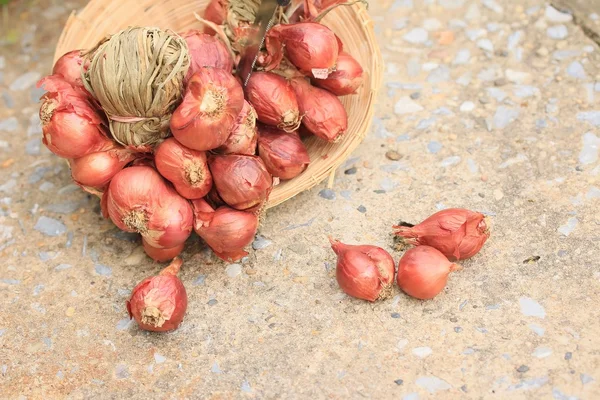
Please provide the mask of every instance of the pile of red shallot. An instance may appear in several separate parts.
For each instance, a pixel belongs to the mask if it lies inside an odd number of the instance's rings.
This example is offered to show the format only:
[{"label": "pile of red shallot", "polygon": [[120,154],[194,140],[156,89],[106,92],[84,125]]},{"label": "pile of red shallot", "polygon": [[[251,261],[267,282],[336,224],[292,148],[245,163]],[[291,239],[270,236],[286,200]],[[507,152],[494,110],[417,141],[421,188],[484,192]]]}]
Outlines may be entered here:
[{"label": "pile of red shallot", "polygon": [[[394,226],[395,232],[404,244],[417,246],[406,251],[399,261],[396,277],[397,286],[408,295],[423,300],[435,298],[445,287],[450,273],[462,269],[455,261],[467,259],[477,254],[490,236],[489,223],[483,214],[464,209],[453,208],[437,212],[417,225],[405,224]],[[392,292],[395,271],[395,264],[391,255],[380,247],[369,245],[348,245],[330,238],[331,246],[337,256],[336,277],[340,288],[350,296],[370,301],[382,300],[388,298]]]},{"label": "pile of red shallot", "polygon": [[86,191],[101,196],[102,214],[124,231],[139,233],[146,253],[155,261],[174,263],[157,277],[146,279],[137,286],[128,305],[129,311],[143,329],[162,331],[176,328],[183,317],[187,300],[183,286],[176,276],[181,263],[178,257],[193,230],[222,259],[230,262],[239,260],[248,254],[245,249],[255,238],[259,217],[275,184],[282,180],[290,180],[303,173],[311,161],[302,139],[311,134],[327,142],[335,142],[346,133],[348,121],[346,111],[338,97],[354,94],[363,82],[363,70],[357,61],[347,52],[334,32],[319,22],[324,14],[344,2],[337,0],[311,0],[293,3],[280,13],[277,23],[268,31],[264,46],[260,50],[256,69],[245,87],[237,75],[241,45],[254,28],[252,13],[231,18],[236,0],[212,0],[203,15],[204,31],[190,31],[178,35],[186,41],[189,61],[178,102],[173,105],[169,134],[151,145],[133,146],[114,139],[111,122],[133,123],[156,123],[157,119],[134,116],[110,116],[92,93],[85,74],[93,67],[87,50],[74,50],[62,56],[55,64],[52,73],[37,84],[46,90],[40,109],[44,144],[55,154],[68,160],[73,180]]}]

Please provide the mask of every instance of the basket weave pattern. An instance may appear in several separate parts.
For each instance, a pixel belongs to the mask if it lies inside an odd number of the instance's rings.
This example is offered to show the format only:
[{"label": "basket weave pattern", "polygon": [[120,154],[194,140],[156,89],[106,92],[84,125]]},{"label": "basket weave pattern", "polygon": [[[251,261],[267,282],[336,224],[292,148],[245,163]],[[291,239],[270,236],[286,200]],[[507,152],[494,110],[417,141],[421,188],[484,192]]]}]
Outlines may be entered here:
[{"label": "basket weave pattern", "polygon": [[[345,51],[351,54],[360,63],[364,70],[365,81],[357,94],[340,98],[348,113],[348,131],[338,143],[328,143],[315,137],[307,138],[305,142],[311,161],[306,171],[299,176],[289,181],[284,181],[273,189],[267,207],[273,207],[303,191],[312,188],[333,172],[363,140],[369,130],[373,115],[376,95],[381,83],[383,65],[380,52],[373,30],[373,22],[362,4],[357,4],[350,7],[339,7],[327,15],[322,22],[334,31],[343,41]],[[167,1],[151,0],[91,0],[81,12],[72,14],[68,20],[58,42],[55,54],[55,61],[66,52],[76,49],[86,49],[93,46],[101,39],[108,35],[130,26],[152,26],[179,32],[191,29],[201,29],[201,23],[194,18],[193,12],[200,13],[209,0],[171,0]]]}]

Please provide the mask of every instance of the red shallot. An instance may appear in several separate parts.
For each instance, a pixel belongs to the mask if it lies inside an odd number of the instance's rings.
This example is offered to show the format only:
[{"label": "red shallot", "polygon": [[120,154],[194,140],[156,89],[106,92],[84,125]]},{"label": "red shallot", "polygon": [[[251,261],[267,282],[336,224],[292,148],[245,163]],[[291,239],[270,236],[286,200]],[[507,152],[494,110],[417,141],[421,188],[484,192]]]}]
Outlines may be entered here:
[{"label": "red shallot", "polygon": [[283,56],[283,47],[287,57],[298,69],[311,78],[326,79],[335,68],[339,53],[342,49],[341,43],[334,33],[326,26],[315,22],[301,22],[292,24],[280,24],[275,26],[268,32],[265,43],[269,57],[267,57],[265,69],[270,70],[278,66]]},{"label": "red shallot", "polygon": [[247,155],[215,155],[209,159],[209,164],[211,172],[213,176],[214,184],[219,195],[229,206],[238,210],[254,211],[260,208],[266,201],[272,189],[273,183],[273,179],[267,170],[265,165],[259,157]]},{"label": "red shallot", "polygon": [[244,101],[244,105],[240,114],[239,115],[225,144],[216,150],[221,154],[239,154],[254,155],[256,152],[257,143],[256,112],[252,106],[246,101]]},{"label": "red shallot", "polygon": [[404,254],[399,263],[397,277],[397,284],[404,292],[413,297],[420,299],[432,299],[443,290],[446,285],[449,273],[461,269],[461,266],[452,263],[439,251],[432,247],[428,246],[419,246],[408,250]]},{"label": "red shallot", "polygon": [[247,99],[255,109],[260,122],[270,125],[278,127],[288,132],[295,131],[300,124],[301,119],[297,100],[293,90],[286,79],[276,74],[268,72],[255,72],[251,76],[245,89]]},{"label": "red shallot", "polygon": [[40,119],[42,123],[43,143],[56,155],[66,158],[79,158],[91,153],[102,151],[114,147],[113,143],[107,136],[107,127],[103,119],[90,102],[84,92],[74,87],[58,75],[51,75],[39,81],[38,87],[43,86],[47,92],[42,98],[43,102],[40,108]]},{"label": "red shallot", "polygon": [[427,245],[435,248],[445,255],[449,260],[460,260],[469,258],[477,254],[489,237],[490,232],[487,219],[483,214],[464,209],[453,208],[440,211],[432,215],[419,224],[413,227],[401,226],[394,226],[396,235],[402,237],[406,243],[414,245]]},{"label": "red shallot", "polygon": [[332,248],[338,257],[336,269],[336,275],[337,281],[341,289],[347,294],[353,297],[370,301],[382,300],[391,296],[395,269],[394,261],[388,252],[379,247],[370,245],[348,245],[329,237]]},{"label": "red shallot", "polygon": [[173,114],[171,120],[171,129],[174,136],[179,142],[191,149],[202,151],[215,149],[225,143],[234,124],[243,107],[244,101],[243,89],[236,78],[228,71],[221,69],[204,67],[194,74],[188,82],[187,89],[183,101]]},{"label": "red shallot", "polygon": [[181,144],[174,138],[168,138],[157,147],[155,151],[155,159],[156,167],[162,176],[171,182],[179,194],[188,199],[196,199],[204,197],[212,187],[212,177],[208,168],[206,154],[203,152],[189,149]]},{"label": "red shallot", "polygon": [[347,113],[339,99],[333,94],[326,90],[314,87],[305,78],[297,78],[290,81],[296,95],[300,111],[303,116],[302,123],[306,128],[316,136],[324,140],[331,142],[335,142],[344,134],[347,129],[348,121]]},{"label": "red shallot", "polygon": [[196,30],[190,30],[181,35],[185,40],[187,44],[190,57],[190,66],[187,73],[185,81],[189,81],[190,78],[203,67],[211,67],[223,69],[228,72],[232,71],[234,61],[229,51],[224,43],[216,37]]},{"label": "red shallot", "polygon": [[126,303],[129,317],[135,319],[141,329],[157,332],[164,332],[176,329],[182,323],[187,307],[188,299],[184,285],[177,276],[183,261],[179,258],[175,258],[169,266],[164,269],[156,276],[149,277],[140,282],[133,290],[130,300]]},{"label": "red shallot", "polygon": [[115,149],[92,153],[77,159],[71,160],[70,162],[72,177],[75,182],[80,185],[102,190],[108,185],[112,178],[128,164],[136,158],[135,154],[128,150],[123,148],[115,148]]},{"label": "red shallot", "polygon": [[327,79],[312,79],[312,84],[329,91],[337,96],[342,96],[356,93],[356,90],[363,84],[363,70],[359,63],[349,54],[345,52],[340,52],[337,62],[336,70],[329,75]]},{"label": "red shallot", "polygon": [[310,160],[308,153],[297,132],[287,133],[276,128],[265,126],[259,127],[258,152],[268,171],[275,177],[285,180],[291,179],[299,175],[308,167]]},{"label": "red shallot", "polygon": [[155,261],[160,262],[164,262],[173,260],[176,257],[184,250],[185,242],[173,248],[163,249],[153,247],[149,244],[142,238],[143,247],[147,255]]},{"label": "red shallot", "polygon": [[193,216],[191,207],[188,201],[182,197],[152,168],[148,166],[133,166],[124,169],[115,175],[111,181],[102,199],[104,214],[110,217],[114,224],[124,231],[140,233],[150,246],[158,248],[172,248],[184,243],[189,236],[193,226]]},{"label": "red shallot", "polygon": [[88,69],[89,65],[89,59],[86,63],[82,55],[83,50],[74,50],[65,54],[58,59],[54,65],[52,72],[52,74],[62,76],[68,83],[77,88],[85,90],[82,80],[82,73]]},{"label": "red shallot", "polygon": [[214,210],[205,200],[201,199],[192,201],[195,217],[194,229],[199,236],[203,239],[219,258],[231,262],[237,261],[246,256],[248,252],[244,250],[254,239],[258,226],[258,218],[256,214],[249,212],[236,210],[226,206],[220,207]]}]

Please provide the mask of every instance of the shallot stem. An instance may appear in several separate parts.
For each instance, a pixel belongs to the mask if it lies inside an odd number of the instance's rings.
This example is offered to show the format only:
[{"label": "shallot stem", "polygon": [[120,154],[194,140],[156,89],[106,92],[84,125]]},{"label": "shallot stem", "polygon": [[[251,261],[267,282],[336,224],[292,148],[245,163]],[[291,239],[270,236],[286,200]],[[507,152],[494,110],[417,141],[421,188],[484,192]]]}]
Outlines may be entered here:
[{"label": "shallot stem", "polygon": [[340,6],[351,6],[355,4],[360,3],[364,4],[368,10],[369,4],[367,0],[357,0],[355,1],[345,3],[335,4],[326,9],[313,20],[313,22],[319,22],[331,11],[336,8]]}]

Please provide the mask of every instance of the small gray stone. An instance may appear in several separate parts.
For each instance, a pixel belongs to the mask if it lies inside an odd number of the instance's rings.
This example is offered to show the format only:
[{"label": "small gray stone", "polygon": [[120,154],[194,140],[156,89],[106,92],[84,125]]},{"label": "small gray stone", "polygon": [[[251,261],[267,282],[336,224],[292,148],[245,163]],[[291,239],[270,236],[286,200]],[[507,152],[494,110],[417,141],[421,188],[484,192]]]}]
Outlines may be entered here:
[{"label": "small gray stone", "polygon": [[18,76],[8,88],[12,91],[18,91],[27,89],[34,85],[40,78],[41,74],[36,71],[30,71]]},{"label": "small gray stone", "polygon": [[564,358],[566,360],[571,360],[572,358],[572,352],[566,352]]},{"label": "small gray stone", "polygon": [[503,7],[498,3],[494,0],[482,0],[482,4],[487,8],[495,12],[495,13],[502,14],[503,12]]},{"label": "small gray stone", "polygon": [[569,76],[576,79],[583,80],[587,78],[587,75],[583,66],[580,62],[576,61],[573,61],[567,68],[567,72]]},{"label": "small gray stone", "polygon": [[502,102],[508,96],[506,92],[496,87],[491,87],[486,89],[489,96],[493,98],[498,102]]},{"label": "small gray stone", "polygon": [[415,102],[408,96],[404,96],[397,101],[394,107],[394,112],[399,115],[410,114],[418,112],[424,110],[422,106]]},{"label": "small gray stone", "polygon": [[448,66],[444,65],[440,65],[440,66],[432,71],[429,75],[427,79],[428,82],[434,84],[446,82],[450,80],[450,70]]},{"label": "small gray stone", "polygon": [[529,324],[529,328],[540,337],[543,337],[545,333],[545,329],[542,327],[538,325],[534,324]]},{"label": "small gray stone", "polygon": [[568,219],[567,223],[559,227],[557,230],[559,233],[565,236],[569,236],[574,230],[577,226],[578,224],[578,220],[576,217],[572,217]]},{"label": "small gray stone", "polygon": [[471,53],[469,49],[460,49],[456,55],[452,63],[454,65],[460,65],[467,64],[469,61],[471,57]]},{"label": "small gray stone", "polygon": [[457,164],[460,163],[461,159],[461,157],[459,156],[452,156],[444,159],[440,164],[441,167],[449,167]]},{"label": "small gray stone", "polygon": [[552,354],[552,350],[550,348],[539,346],[541,347],[537,347],[532,354],[534,357],[539,358],[545,358],[551,355]]},{"label": "small gray stone", "polygon": [[334,200],[336,199],[336,195],[334,191],[330,189],[327,188],[320,191],[319,192],[319,196],[328,200]]},{"label": "small gray stone", "polygon": [[453,387],[447,382],[435,376],[422,376],[417,378],[415,382],[416,385],[426,390],[430,393],[434,393],[438,391],[448,390]]},{"label": "small gray stone", "polygon": [[206,276],[207,275],[200,275],[194,280],[195,281],[191,284],[195,286],[200,286],[205,284]]},{"label": "small gray stone", "polygon": [[431,153],[435,154],[439,152],[443,147],[444,146],[440,143],[436,141],[430,141],[427,146],[428,151]]},{"label": "small gray stone", "polygon": [[66,201],[61,203],[50,204],[44,207],[45,210],[56,213],[63,214],[71,214],[75,212],[79,208],[80,204],[78,201]]},{"label": "small gray stone", "polygon": [[250,393],[252,390],[250,385],[248,381],[244,380],[241,385],[241,391],[248,393]]},{"label": "small gray stone", "polygon": [[115,374],[118,379],[125,379],[129,377],[130,375],[127,365],[123,364],[118,364],[115,370]]},{"label": "small gray stone", "polygon": [[446,9],[451,10],[455,10],[460,8],[464,6],[466,0],[438,0],[440,6],[441,6]]},{"label": "small gray stone", "polygon": [[499,106],[496,112],[493,119],[493,126],[497,129],[503,129],[519,118],[520,112],[519,110],[503,106]]},{"label": "small gray stone", "polygon": [[525,365],[521,365],[521,366],[517,368],[517,371],[521,373],[523,373],[528,372],[530,368],[529,367]]},{"label": "small gray stone", "polygon": [[105,265],[101,264],[95,264],[94,268],[95,268],[96,273],[102,276],[111,276],[112,272],[112,269],[109,267]]},{"label": "small gray stone", "polygon": [[600,188],[593,186],[591,187],[590,187],[586,195],[586,199],[589,200],[596,199],[600,199]]},{"label": "small gray stone", "polygon": [[545,17],[548,21],[556,23],[565,23],[569,22],[573,20],[573,18],[571,14],[561,12],[552,6],[551,5],[547,5],[545,11]]},{"label": "small gray stone", "polygon": [[527,98],[531,97],[538,96],[540,95],[540,91],[537,87],[525,85],[517,85],[514,89],[514,95],[520,98]]},{"label": "small gray stone", "polygon": [[219,366],[217,362],[214,362],[211,368],[211,372],[216,373],[220,373],[223,371],[221,371]]},{"label": "small gray stone", "polygon": [[556,40],[560,40],[564,39],[568,37],[568,30],[566,26],[564,25],[558,25],[550,27],[547,30],[547,36],[552,39]]},{"label": "small gray stone", "polygon": [[14,132],[18,129],[19,125],[18,121],[16,117],[9,117],[9,118],[2,120],[0,120],[0,131],[10,132]]},{"label": "small gray stone", "polygon": [[72,268],[72,265],[70,264],[60,264],[54,268],[55,270],[56,271],[60,271]]},{"label": "small gray stone", "polygon": [[392,11],[400,8],[404,8],[411,9],[414,7],[413,0],[395,0],[390,10]]},{"label": "small gray stone", "polygon": [[410,31],[403,36],[403,39],[408,42],[412,44],[420,44],[425,43],[428,39],[429,35],[426,29],[422,28],[418,27],[420,28],[415,28]]},{"label": "small gray stone", "polygon": [[256,250],[264,249],[272,244],[272,241],[269,240],[258,234],[252,244],[253,249]]},{"label": "small gray stone", "polygon": [[9,194],[13,192],[13,190],[17,185],[17,183],[15,179],[11,179],[7,181],[4,184],[0,185],[0,192],[3,192]]},{"label": "small gray stone", "polygon": [[41,183],[38,189],[43,192],[49,192],[53,190],[55,186],[53,183],[46,181],[45,181]]},{"label": "small gray stone", "polygon": [[218,300],[214,299],[210,299],[207,303],[207,305],[212,306],[218,304]]},{"label": "small gray stone", "polygon": [[425,130],[429,128],[434,125],[437,120],[435,117],[431,117],[433,118],[424,119],[420,121],[416,127],[416,129],[421,130]]},{"label": "small gray stone", "polygon": [[226,273],[230,278],[234,278],[241,274],[242,270],[242,265],[240,264],[229,264],[226,269]]},{"label": "small gray stone", "polygon": [[534,300],[528,297],[521,297],[519,300],[521,311],[522,314],[526,316],[530,316],[539,318],[544,319],[546,315],[544,307]]},{"label": "small gray stone", "polygon": [[583,164],[594,164],[598,159],[598,149],[600,146],[600,138],[595,135],[591,132],[588,132],[583,135],[583,145],[579,154],[579,162]]},{"label": "small gray stone", "polygon": [[585,385],[595,380],[594,379],[594,378],[589,375],[585,374],[586,373],[581,373],[580,376],[581,381],[583,385]]},{"label": "small gray stone", "polygon": [[429,347],[417,347],[412,350],[412,353],[416,356],[423,359],[424,358],[425,358],[432,354],[433,350]]},{"label": "small gray stone", "polygon": [[119,320],[116,326],[116,329],[120,331],[127,330],[132,324],[134,320],[129,318],[130,317],[126,317],[120,320]]},{"label": "small gray stone", "polygon": [[50,236],[58,236],[64,234],[67,230],[65,225],[60,221],[56,219],[50,218],[43,216],[41,216],[35,224],[34,229],[40,232],[45,235]]},{"label": "small gray stone", "polygon": [[582,52],[578,50],[558,50],[553,53],[553,58],[556,60],[560,61],[579,56]]},{"label": "small gray stone", "polygon": [[18,285],[20,284],[20,280],[12,279],[1,279],[0,282],[4,283],[8,285]]},{"label": "small gray stone", "polygon": [[494,52],[494,46],[490,39],[484,38],[477,40],[477,46],[481,49],[483,50],[491,53]]},{"label": "small gray stone", "polygon": [[365,206],[361,205],[357,208],[358,211],[362,213],[366,213],[367,210]]},{"label": "small gray stone", "polygon": [[581,112],[577,114],[577,119],[581,121],[585,121],[593,125],[593,126],[600,127],[600,111],[589,111],[585,112]]}]

